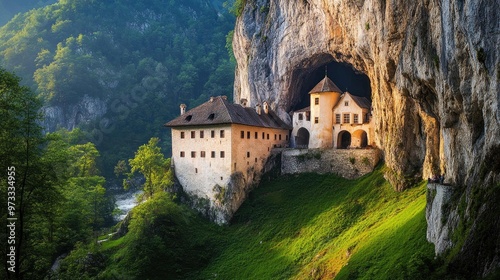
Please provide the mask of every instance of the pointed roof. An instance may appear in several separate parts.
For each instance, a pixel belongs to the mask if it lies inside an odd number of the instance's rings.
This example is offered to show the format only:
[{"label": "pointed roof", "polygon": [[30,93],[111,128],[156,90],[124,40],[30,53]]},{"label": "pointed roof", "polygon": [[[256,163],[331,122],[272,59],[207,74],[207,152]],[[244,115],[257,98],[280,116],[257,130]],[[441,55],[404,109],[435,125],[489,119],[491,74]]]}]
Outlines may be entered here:
[{"label": "pointed roof", "polygon": [[337,103],[334,107],[335,108],[339,106],[339,104],[341,104],[343,100],[347,95],[351,97],[354,102],[360,107],[362,108],[369,109],[371,108],[371,101],[365,97],[356,96],[348,92],[344,92],[346,93],[342,94],[338,102]]},{"label": "pointed roof", "polygon": [[242,107],[241,105],[228,102],[226,96],[218,96],[216,97],[211,97],[210,100],[188,111],[165,124],[164,126],[171,127],[198,126],[225,124],[239,124],[262,127],[285,129],[292,129],[285,123],[270,109],[267,115],[262,108],[262,114],[259,115],[254,108]]},{"label": "pointed roof", "polygon": [[309,93],[313,93],[332,92],[337,92],[342,94],[343,93],[326,75],[325,78],[318,83]]}]

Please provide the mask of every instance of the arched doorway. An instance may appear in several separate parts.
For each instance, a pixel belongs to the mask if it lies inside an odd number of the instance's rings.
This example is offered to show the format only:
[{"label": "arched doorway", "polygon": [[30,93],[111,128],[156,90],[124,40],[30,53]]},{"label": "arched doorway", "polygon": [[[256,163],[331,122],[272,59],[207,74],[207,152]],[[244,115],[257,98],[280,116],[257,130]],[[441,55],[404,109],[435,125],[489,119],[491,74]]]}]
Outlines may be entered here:
[{"label": "arched doorway", "polygon": [[299,130],[298,128],[297,134],[295,138],[296,148],[308,148],[309,140],[310,135],[308,130],[306,128],[302,127]]},{"label": "arched doorway", "polygon": [[351,134],[347,131],[341,131],[338,136],[338,139],[337,144],[338,142],[337,148],[344,149],[346,149],[350,147],[351,143]]},{"label": "arched doorway", "polygon": [[358,130],[356,130],[352,135],[352,146],[361,148],[365,148],[368,144],[367,134],[364,130],[360,129]]}]

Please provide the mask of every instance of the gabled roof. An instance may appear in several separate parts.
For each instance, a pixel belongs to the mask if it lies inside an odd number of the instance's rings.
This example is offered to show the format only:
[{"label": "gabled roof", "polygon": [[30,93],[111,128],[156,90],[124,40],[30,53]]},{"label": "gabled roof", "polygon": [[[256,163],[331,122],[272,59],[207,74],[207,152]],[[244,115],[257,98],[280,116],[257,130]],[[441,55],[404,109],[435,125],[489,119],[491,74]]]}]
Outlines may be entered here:
[{"label": "gabled roof", "polygon": [[262,109],[260,116],[254,108],[242,107],[241,105],[228,102],[224,96],[218,96],[212,98],[208,101],[188,111],[176,118],[165,124],[165,126],[170,127],[199,126],[225,124],[240,124],[261,127],[285,129],[289,130],[292,128],[285,123],[270,109],[267,115],[262,107]]},{"label": "gabled roof", "polygon": [[342,94],[343,93],[326,75],[325,78],[318,83],[309,93],[313,93],[332,92],[337,92]]},{"label": "gabled roof", "polygon": [[293,113],[306,112],[310,112],[310,106],[303,108],[296,111]]},{"label": "gabled roof", "polygon": [[335,108],[341,104],[343,100],[346,96],[350,96],[355,103],[360,107],[362,108],[369,109],[371,108],[371,101],[365,97],[355,96],[348,92],[344,92],[346,93],[342,94],[338,102],[337,103],[334,107]]}]

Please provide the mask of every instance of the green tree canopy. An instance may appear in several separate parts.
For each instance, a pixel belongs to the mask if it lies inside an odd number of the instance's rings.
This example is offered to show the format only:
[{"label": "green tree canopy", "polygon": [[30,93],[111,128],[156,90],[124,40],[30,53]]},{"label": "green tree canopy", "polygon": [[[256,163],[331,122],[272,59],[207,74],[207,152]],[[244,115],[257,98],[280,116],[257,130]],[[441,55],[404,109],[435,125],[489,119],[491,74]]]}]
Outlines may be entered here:
[{"label": "green tree canopy", "polygon": [[[134,158],[129,160],[129,164],[131,168],[131,176],[136,172],[138,172],[144,176],[146,182],[143,184],[144,196],[147,198],[152,197],[154,193],[158,192],[165,191],[173,184],[173,174],[170,165],[170,159],[166,159],[162,153],[159,146],[158,147],[159,139],[154,137],[149,140],[147,144],[140,146],[136,153]],[[126,188],[127,184],[125,184]]]}]

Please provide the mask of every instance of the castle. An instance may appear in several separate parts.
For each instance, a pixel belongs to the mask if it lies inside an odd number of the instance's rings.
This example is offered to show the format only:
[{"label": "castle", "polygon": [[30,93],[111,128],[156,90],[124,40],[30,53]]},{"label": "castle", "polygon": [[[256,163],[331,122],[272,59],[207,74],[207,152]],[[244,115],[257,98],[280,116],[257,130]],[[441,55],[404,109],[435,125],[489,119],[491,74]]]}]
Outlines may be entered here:
[{"label": "castle", "polygon": [[212,97],[201,105],[186,112],[186,106],[181,103],[181,115],[164,125],[172,128],[172,159],[176,176],[186,193],[195,200],[193,204],[199,210],[206,213],[210,218],[218,223],[226,223],[244,200],[249,188],[259,176],[273,148],[285,147],[289,141],[289,131],[291,127],[284,123],[270,108],[268,103],[259,104],[254,108],[246,107],[246,101],[242,99],[242,104],[233,104],[228,102],[225,96]]},{"label": "castle", "polygon": [[274,148],[294,147],[299,148],[343,148],[366,147],[373,136],[371,121],[371,103],[365,98],[355,96],[347,92],[343,93],[329,78],[327,76],[310,91],[311,106],[293,113],[293,128],[282,121],[266,102],[253,108],[247,107],[247,100],[243,99],[239,104],[230,103],[225,96],[211,97],[209,101],[188,111],[185,104],[180,104],[180,115],[164,125],[172,129],[172,161],[177,179],[192,200],[192,206],[207,215],[212,220],[220,224],[227,223],[246,197],[248,191],[259,179],[266,163]]},{"label": "castle", "polygon": [[373,137],[374,133],[371,115],[371,102],[366,98],[353,95],[348,92],[342,92],[327,76],[310,91],[310,106],[294,112],[292,118],[293,128],[291,140],[291,146],[298,148],[335,148],[339,149],[352,148],[362,148],[373,145]]}]

